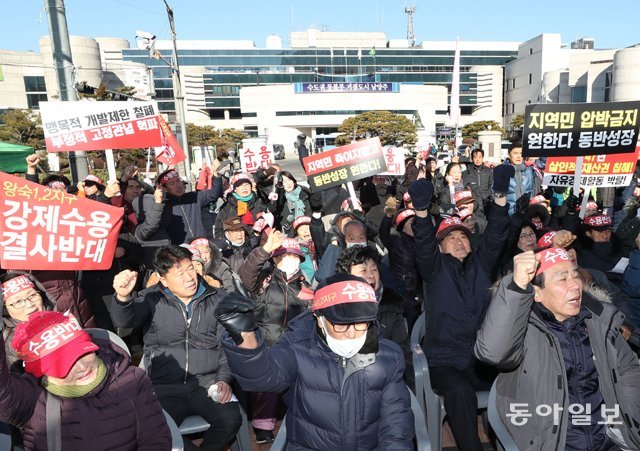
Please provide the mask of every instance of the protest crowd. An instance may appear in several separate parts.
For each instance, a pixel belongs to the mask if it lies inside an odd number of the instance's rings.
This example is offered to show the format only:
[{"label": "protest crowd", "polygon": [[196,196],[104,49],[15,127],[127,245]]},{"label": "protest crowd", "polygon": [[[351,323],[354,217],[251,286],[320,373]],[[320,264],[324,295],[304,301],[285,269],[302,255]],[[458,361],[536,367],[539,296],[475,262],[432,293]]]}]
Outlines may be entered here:
[{"label": "protest crowd", "polygon": [[[460,451],[481,451],[478,392],[496,389],[496,409],[519,450],[640,450],[640,170],[637,166],[627,186],[574,189],[543,184],[546,158],[524,157],[522,142],[513,142],[503,163],[489,166],[481,147],[440,169],[434,155],[421,153],[405,158],[403,175],[382,175],[384,168],[364,146],[354,161],[339,149],[301,158],[308,180],[300,180],[274,163],[248,171],[222,171],[220,159],[208,165],[193,190],[171,165],[151,180],[143,180],[134,168],[125,169],[119,181],[107,182],[92,174],[74,187],[62,174],[37,174],[38,155],[28,156],[26,181],[85,202],[95,217],[102,207],[119,212],[108,247],[102,269],[68,270],[54,263],[47,269],[32,269],[27,263],[0,270],[4,364],[0,365],[0,418],[15,443],[26,450],[172,449],[168,417],[179,426],[186,417],[198,415],[211,426],[194,441],[184,438],[184,449],[225,450],[234,442],[247,412],[256,445],[272,443],[284,414],[287,450],[413,450],[415,433],[409,390],[427,384],[441,397],[450,429]],[[418,327],[425,331],[418,344],[428,363],[428,381],[417,381],[410,333]],[[122,336],[128,348],[90,334],[95,327]],[[5,191],[4,216],[12,215],[13,198]],[[18,246],[5,233],[2,246]]]}]

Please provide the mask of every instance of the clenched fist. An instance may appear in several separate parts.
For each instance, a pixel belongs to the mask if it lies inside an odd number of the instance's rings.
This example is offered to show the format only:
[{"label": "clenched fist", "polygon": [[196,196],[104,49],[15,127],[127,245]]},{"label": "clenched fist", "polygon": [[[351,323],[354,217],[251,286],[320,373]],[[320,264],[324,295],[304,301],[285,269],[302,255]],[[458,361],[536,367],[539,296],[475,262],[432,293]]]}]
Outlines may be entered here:
[{"label": "clenched fist", "polygon": [[127,302],[135,286],[137,278],[137,272],[129,270],[125,270],[115,275],[113,282],[113,286],[118,300],[122,302]]},{"label": "clenched fist", "polygon": [[533,251],[527,251],[516,255],[514,258],[513,280],[516,285],[522,289],[525,290],[529,284],[534,278],[540,261],[540,254],[536,255]]}]

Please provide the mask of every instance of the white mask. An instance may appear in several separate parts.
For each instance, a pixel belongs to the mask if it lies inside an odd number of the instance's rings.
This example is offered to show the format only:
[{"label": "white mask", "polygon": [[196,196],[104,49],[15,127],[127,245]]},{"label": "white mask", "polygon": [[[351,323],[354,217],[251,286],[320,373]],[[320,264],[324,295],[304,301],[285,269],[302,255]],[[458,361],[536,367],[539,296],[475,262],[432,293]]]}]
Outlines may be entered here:
[{"label": "white mask", "polygon": [[355,242],[351,242],[353,243],[346,243],[346,247],[347,249],[355,247],[366,247],[367,245],[367,243]]},{"label": "white mask", "polygon": [[359,338],[351,339],[346,339],[340,340],[333,337],[327,332],[326,325],[324,317],[322,317],[322,328],[325,334],[327,344],[332,351],[339,356],[347,359],[352,357],[357,354],[364,344],[367,336],[368,330]]},{"label": "white mask", "polygon": [[278,265],[278,269],[285,273],[288,279],[289,279],[298,272],[300,264],[298,257],[288,258],[285,257]]}]

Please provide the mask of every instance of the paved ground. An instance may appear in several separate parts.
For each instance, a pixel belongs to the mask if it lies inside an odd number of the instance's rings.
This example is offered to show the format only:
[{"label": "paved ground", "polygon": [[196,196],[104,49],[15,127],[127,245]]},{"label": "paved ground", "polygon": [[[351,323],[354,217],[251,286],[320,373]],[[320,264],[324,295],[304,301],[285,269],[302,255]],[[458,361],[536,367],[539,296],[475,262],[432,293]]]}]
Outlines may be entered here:
[{"label": "paved ground", "polygon": [[297,159],[297,155],[293,155],[292,152],[287,155],[287,159],[283,160],[278,160],[277,163],[281,166],[283,170],[288,171],[295,177],[298,182],[303,182],[306,186],[306,176],[298,158]]}]

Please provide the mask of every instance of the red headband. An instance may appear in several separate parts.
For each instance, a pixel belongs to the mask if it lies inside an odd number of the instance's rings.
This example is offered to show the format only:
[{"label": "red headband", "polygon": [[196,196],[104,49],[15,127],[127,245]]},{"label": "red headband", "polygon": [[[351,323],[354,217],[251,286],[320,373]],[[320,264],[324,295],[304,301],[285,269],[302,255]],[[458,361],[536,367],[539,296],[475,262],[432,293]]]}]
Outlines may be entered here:
[{"label": "red headband", "polygon": [[34,284],[27,276],[23,275],[18,276],[7,281],[2,284],[2,294],[5,299],[10,296],[14,295],[26,289],[31,288],[35,288]]},{"label": "red headband", "polygon": [[540,248],[546,248],[550,247],[553,243],[553,238],[556,236],[557,232],[553,231],[552,231],[545,233],[537,242],[537,246]]},{"label": "red headband", "polygon": [[564,262],[569,262],[571,261],[569,256],[565,249],[561,248],[548,248],[538,253],[541,255],[540,265],[536,273],[536,276],[546,271],[556,264]]},{"label": "red headband", "polygon": [[190,246],[195,246],[193,247],[200,246],[204,246],[209,247],[209,243],[208,239],[204,238],[198,238],[190,243]]},{"label": "red headband", "polygon": [[335,283],[324,287],[316,291],[313,299],[312,310],[314,311],[342,304],[366,302],[370,302],[377,303],[374,289],[368,284],[364,282],[352,281],[344,281]]},{"label": "red headband", "polygon": [[174,170],[172,170],[163,175],[159,180],[161,185],[164,185],[169,181],[175,178],[179,178],[179,174]]},{"label": "red headband", "polygon": [[584,221],[585,225],[592,227],[608,227],[612,225],[612,221],[611,217],[607,215],[599,214],[600,215],[595,215],[587,217]]}]

